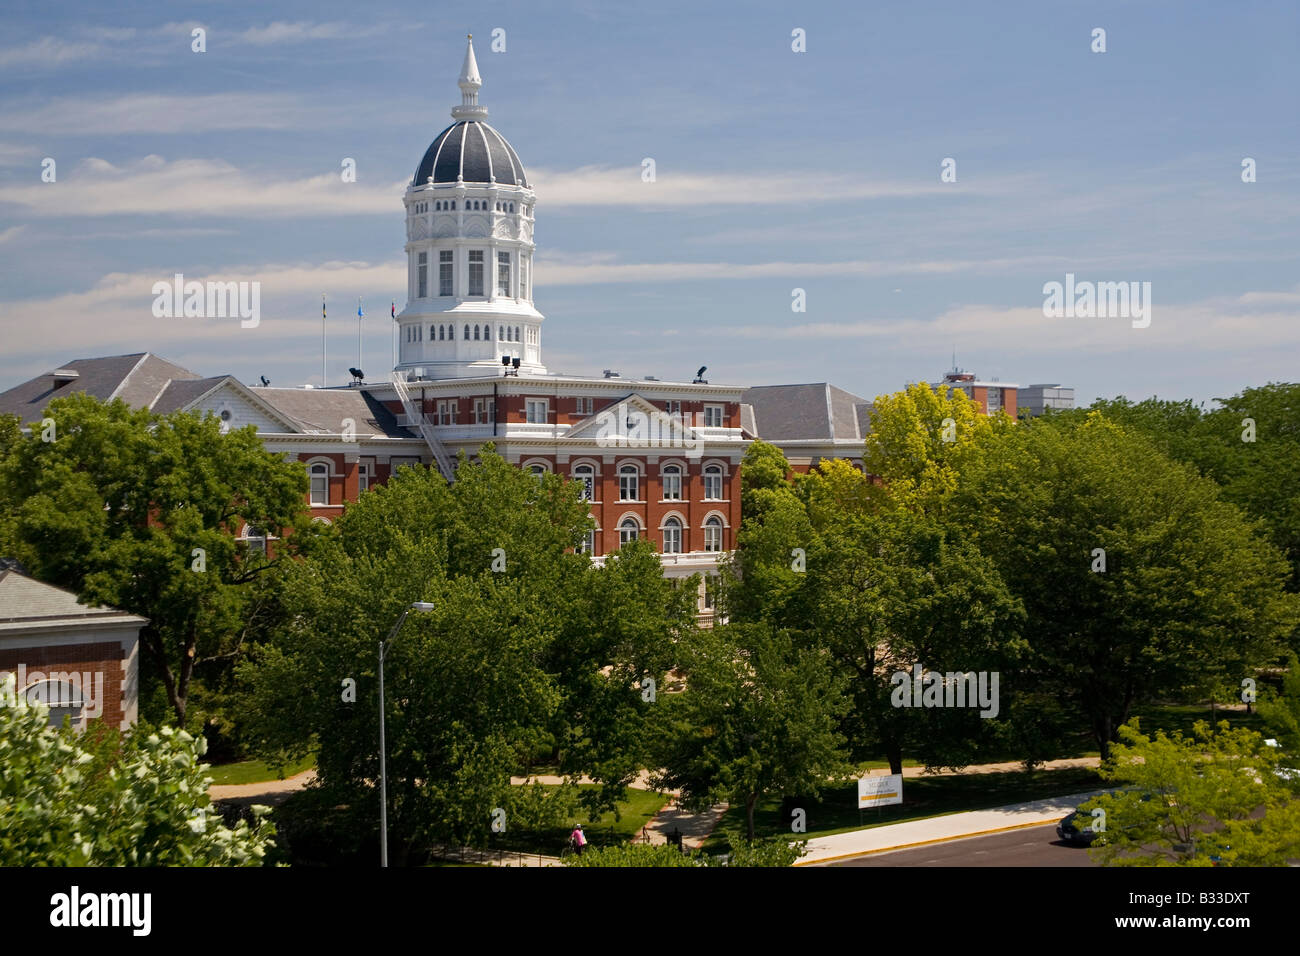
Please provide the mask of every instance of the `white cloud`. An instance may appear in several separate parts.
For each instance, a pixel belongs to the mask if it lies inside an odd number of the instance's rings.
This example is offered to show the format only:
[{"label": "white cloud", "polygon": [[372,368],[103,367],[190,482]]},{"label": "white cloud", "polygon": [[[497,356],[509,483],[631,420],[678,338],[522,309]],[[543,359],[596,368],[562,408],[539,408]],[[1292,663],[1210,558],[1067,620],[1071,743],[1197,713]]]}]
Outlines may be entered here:
[{"label": "white cloud", "polygon": [[265,27],[252,27],[238,34],[236,39],[240,42],[260,46],[324,39],[352,39],[386,32],[390,27],[377,24],[365,27],[339,22],[314,23],[310,22],[286,22],[276,21]]},{"label": "white cloud", "polygon": [[775,204],[817,202],[844,199],[874,199],[924,196],[955,192],[953,185],[925,182],[875,181],[839,174],[808,174],[793,178],[777,175],[714,175],[658,168],[655,182],[642,182],[640,164],[626,167],[586,166],[571,170],[529,169],[529,177],[546,208],[616,205],[662,207]]},{"label": "white cloud", "polygon": [[794,280],[841,276],[870,277],[892,275],[934,275],[976,270],[990,272],[1035,266],[1057,268],[1060,257],[1042,256],[979,260],[890,261],[881,260],[811,261],[775,261],[751,263],[705,262],[622,263],[614,261],[612,254],[599,253],[582,256],[558,254],[539,256],[537,262],[537,282],[542,285],[592,285],[622,283],[659,283],[666,281],[785,278]]},{"label": "white cloud", "polygon": [[289,179],[251,173],[219,160],[185,159],[170,162],[152,154],[130,165],[118,166],[94,157],[83,161],[53,184],[34,182],[23,185],[0,186],[0,202],[17,204],[32,216],[49,217],[149,214],[260,218],[318,215],[393,213],[401,209],[401,196],[406,183],[367,184],[363,170],[356,183],[343,183],[339,170],[299,179]]},{"label": "white cloud", "polygon": [[748,338],[772,340],[870,340],[886,347],[897,341],[940,341],[961,352],[969,350],[1011,355],[1030,354],[1054,355],[1132,353],[1142,356],[1141,361],[1157,361],[1170,355],[1187,352],[1218,355],[1300,346],[1300,296],[1290,295],[1290,309],[1250,308],[1253,302],[1266,302],[1279,296],[1273,293],[1249,293],[1235,297],[1214,297],[1186,304],[1166,304],[1154,299],[1150,327],[1136,330],[1126,318],[1045,318],[1040,302],[1031,306],[1010,308],[976,304],[958,306],[932,318],[869,319],[847,322],[811,322],[719,328],[720,332]]},{"label": "white cloud", "polygon": [[[152,313],[153,284],[172,281],[174,275],[163,270],[105,275],[89,289],[39,298],[0,302],[0,310],[5,316],[6,340],[0,375],[15,383],[45,370],[37,366],[81,356],[121,354],[146,350],[179,354],[186,350],[203,353],[211,363],[254,352],[278,353],[311,352],[319,346],[321,292],[327,293],[330,328],[344,333],[353,349],[356,341],[356,296],[363,296],[369,333],[388,327],[389,315],[381,303],[395,298],[400,309],[405,300],[406,270],[403,260],[385,263],[337,262],[232,266],[213,271],[185,273],[185,281],[260,281],[261,321],[257,328],[241,329],[239,319],[155,318]],[[204,374],[214,374],[224,369],[203,368]]]},{"label": "white cloud", "polygon": [[57,66],[70,61],[78,61],[98,56],[105,52],[106,48],[101,43],[90,41],[70,41],[55,37],[47,36],[23,45],[0,50],[0,69],[15,66]]},{"label": "white cloud", "polygon": [[0,244],[3,244],[14,239],[26,229],[26,225],[18,225],[6,229],[0,230]]},{"label": "white cloud", "polygon": [[178,134],[250,129],[314,129],[335,125],[329,105],[294,94],[276,93],[220,93],[193,95],[176,95],[156,93],[135,93],[110,97],[81,96],[51,99],[34,106],[19,107],[11,103],[0,110],[0,130],[47,135],[116,135],[125,133]]}]

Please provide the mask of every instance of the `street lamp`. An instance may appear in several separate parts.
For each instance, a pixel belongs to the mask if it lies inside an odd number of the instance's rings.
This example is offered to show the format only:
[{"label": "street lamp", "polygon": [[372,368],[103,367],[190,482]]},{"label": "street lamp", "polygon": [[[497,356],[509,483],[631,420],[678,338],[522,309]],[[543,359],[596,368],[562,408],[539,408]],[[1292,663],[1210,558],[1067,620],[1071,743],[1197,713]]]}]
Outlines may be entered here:
[{"label": "street lamp", "polygon": [[379,719],[380,778],[381,790],[381,867],[388,867],[387,822],[386,769],[384,672],[385,647],[396,637],[410,611],[427,612],[434,610],[435,606],[432,602],[413,602],[403,611],[387,637],[379,643],[378,661]]}]

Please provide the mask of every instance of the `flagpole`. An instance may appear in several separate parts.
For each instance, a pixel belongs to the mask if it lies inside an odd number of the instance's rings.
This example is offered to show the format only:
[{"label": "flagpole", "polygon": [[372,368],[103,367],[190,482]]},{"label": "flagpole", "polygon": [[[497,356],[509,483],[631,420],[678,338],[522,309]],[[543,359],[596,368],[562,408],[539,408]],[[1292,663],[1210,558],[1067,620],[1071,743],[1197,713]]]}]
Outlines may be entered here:
[{"label": "flagpole", "polygon": [[327,362],[326,327],[326,316],[325,293],[322,293],[322,388],[326,387],[326,366]]},{"label": "flagpole", "polygon": [[363,370],[362,357],[362,322],[363,314],[361,302],[361,297],[358,297],[358,357],[357,370]]}]

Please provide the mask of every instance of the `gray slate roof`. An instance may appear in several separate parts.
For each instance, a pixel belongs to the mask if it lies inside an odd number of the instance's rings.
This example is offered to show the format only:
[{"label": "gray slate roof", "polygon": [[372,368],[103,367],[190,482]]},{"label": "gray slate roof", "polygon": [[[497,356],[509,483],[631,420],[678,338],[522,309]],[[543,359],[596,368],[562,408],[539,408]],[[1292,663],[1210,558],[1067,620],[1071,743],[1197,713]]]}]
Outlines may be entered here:
[{"label": "gray slate roof", "polygon": [[78,359],[59,367],[77,372],[77,377],[56,389],[52,372],[33,378],[0,394],[0,414],[15,414],[25,423],[41,419],[50,400],[61,395],[82,392],[106,402],[115,396],[134,408],[150,407],[171,381],[198,379],[196,374],[149,352],[118,356]]},{"label": "gray slate roof", "polygon": [[35,580],[14,570],[2,570],[0,574],[0,632],[28,630],[34,625],[47,627],[53,624],[118,623],[144,625],[148,619],[116,609],[99,606],[90,606],[79,603],[76,594]]},{"label": "gray slate roof", "polygon": [[746,389],[741,402],[750,407],[751,420],[746,422],[746,414],[742,405],[742,425],[763,440],[772,442],[816,439],[861,440],[869,430],[869,413],[871,402],[828,383],[762,386]]},{"label": "gray slate roof", "polygon": [[415,438],[419,436],[405,428],[398,426],[395,415],[365,390],[359,388],[337,389],[314,389],[263,387],[251,387],[250,391],[306,432],[324,432],[336,434],[344,430],[343,420],[349,418],[353,420],[358,435],[364,435],[368,427],[372,433],[394,438]]}]

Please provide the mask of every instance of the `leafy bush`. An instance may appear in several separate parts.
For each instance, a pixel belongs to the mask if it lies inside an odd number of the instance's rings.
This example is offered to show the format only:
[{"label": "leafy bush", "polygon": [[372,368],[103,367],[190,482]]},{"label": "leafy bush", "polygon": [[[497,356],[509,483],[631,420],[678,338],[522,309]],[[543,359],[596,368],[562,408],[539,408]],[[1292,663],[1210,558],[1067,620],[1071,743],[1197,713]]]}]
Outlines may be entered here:
[{"label": "leafy bush", "polygon": [[41,704],[14,706],[14,677],[8,674],[0,690],[0,866],[259,866],[276,831],[263,817],[268,808],[254,807],[255,823],[242,822],[232,829],[221,824],[209,802],[203,740],[169,727],[156,731],[140,726],[125,734],[100,729],[84,736],[69,729],[49,727],[48,708]]}]

